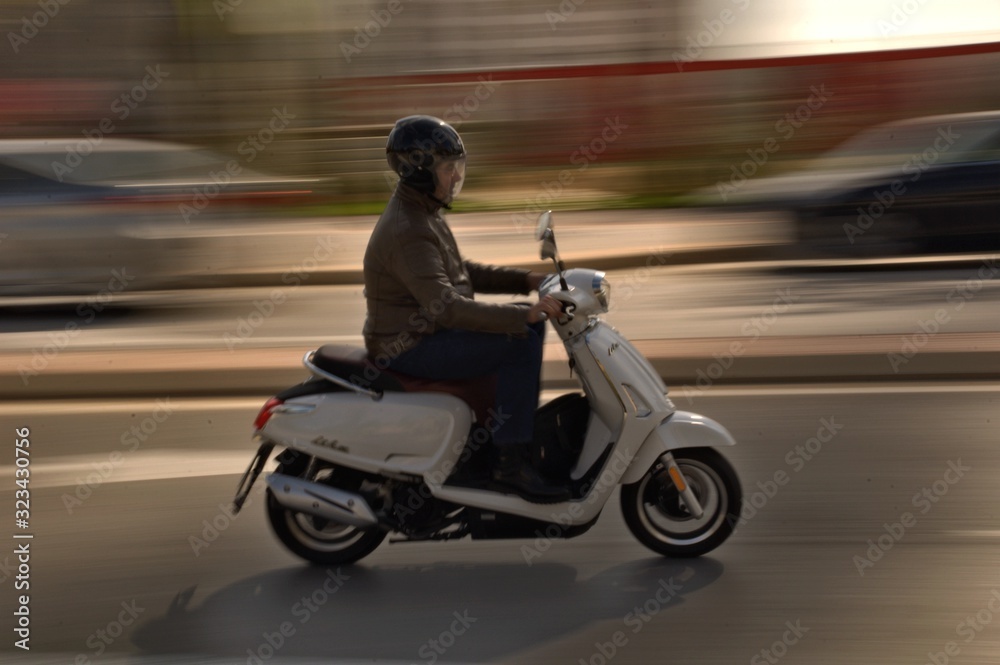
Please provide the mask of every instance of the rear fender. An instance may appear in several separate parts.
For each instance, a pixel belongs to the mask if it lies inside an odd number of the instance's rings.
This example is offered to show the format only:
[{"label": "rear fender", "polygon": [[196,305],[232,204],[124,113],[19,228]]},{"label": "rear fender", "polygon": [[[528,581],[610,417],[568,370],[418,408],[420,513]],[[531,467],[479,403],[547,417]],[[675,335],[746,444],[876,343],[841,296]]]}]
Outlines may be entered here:
[{"label": "rear fender", "polygon": [[648,435],[621,480],[622,485],[638,482],[660,456],[669,451],[684,448],[734,446],[736,442],[728,431],[718,422],[697,414],[683,411],[677,411],[667,418]]}]

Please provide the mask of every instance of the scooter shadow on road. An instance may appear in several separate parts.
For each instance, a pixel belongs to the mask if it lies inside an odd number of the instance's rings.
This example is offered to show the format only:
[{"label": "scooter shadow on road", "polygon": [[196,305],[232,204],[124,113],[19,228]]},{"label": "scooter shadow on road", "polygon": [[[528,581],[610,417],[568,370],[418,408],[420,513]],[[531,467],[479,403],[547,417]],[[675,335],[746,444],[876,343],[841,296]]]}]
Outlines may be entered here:
[{"label": "scooter shadow on road", "polygon": [[444,563],[404,566],[291,567],[263,573],[225,587],[195,606],[196,586],[178,593],[165,614],[136,627],[131,641],[147,654],[196,653],[238,658],[233,662],[259,664],[277,656],[478,662],[503,657],[562,638],[597,622],[612,621],[607,640],[619,631],[630,637],[651,621],[657,621],[658,630],[669,630],[662,621],[692,593],[709,585],[722,576],[723,564],[711,558],[674,560],[657,557],[618,565],[583,579],[575,567],[561,563],[510,564]]}]

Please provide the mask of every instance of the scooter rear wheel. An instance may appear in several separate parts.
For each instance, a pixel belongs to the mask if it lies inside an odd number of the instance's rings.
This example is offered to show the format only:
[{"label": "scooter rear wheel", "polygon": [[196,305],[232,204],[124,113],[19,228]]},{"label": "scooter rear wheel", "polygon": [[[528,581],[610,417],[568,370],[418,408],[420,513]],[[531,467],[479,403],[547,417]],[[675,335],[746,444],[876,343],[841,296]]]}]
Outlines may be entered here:
[{"label": "scooter rear wheel", "polygon": [[[267,513],[272,529],[277,537],[291,552],[312,563],[320,565],[346,565],[357,561],[374,551],[386,537],[387,533],[380,529],[367,530],[290,510],[277,502],[269,488],[267,492]],[[300,458],[293,462],[279,464],[275,472],[305,478],[305,465]],[[327,467],[315,471],[308,480],[320,481],[323,475],[331,473],[331,469]]]},{"label": "scooter rear wheel", "polygon": [[715,549],[731,535],[738,521],[742,505],[742,490],[735,470],[723,456],[712,448],[687,448],[674,451],[673,456],[687,483],[694,492],[704,511],[702,518],[696,518],[687,510],[661,462],[655,463],[639,482],[622,486],[621,505],[624,518],[631,533],[643,544],[657,553],[671,557],[696,557]]}]

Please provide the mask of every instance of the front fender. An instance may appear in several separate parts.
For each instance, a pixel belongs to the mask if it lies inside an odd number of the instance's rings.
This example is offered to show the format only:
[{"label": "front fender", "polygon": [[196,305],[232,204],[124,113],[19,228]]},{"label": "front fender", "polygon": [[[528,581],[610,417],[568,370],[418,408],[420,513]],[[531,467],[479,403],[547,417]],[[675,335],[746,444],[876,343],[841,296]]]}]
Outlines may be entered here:
[{"label": "front fender", "polygon": [[683,448],[733,446],[737,443],[728,430],[716,421],[698,414],[682,411],[676,411],[651,432],[641,446],[621,480],[621,484],[637,483],[662,454],[671,450]]}]

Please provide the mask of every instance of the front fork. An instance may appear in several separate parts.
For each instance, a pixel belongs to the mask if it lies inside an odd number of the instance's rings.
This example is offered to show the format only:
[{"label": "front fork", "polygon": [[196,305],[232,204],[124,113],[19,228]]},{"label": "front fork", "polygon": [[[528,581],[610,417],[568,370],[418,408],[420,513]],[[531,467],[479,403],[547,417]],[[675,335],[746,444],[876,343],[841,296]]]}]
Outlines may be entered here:
[{"label": "front fork", "polygon": [[700,519],[704,514],[704,510],[692,489],[684,477],[671,452],[668,451],[660,456],[659,460],[667,470],[670,480],[679,493],[681,500],[692,516],[696,519]]}]

